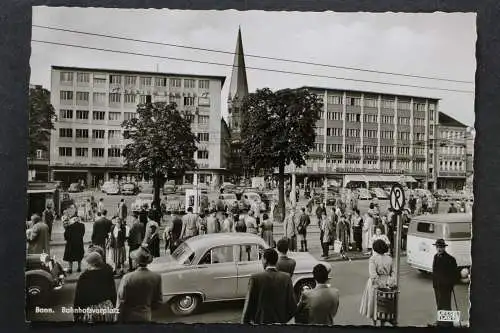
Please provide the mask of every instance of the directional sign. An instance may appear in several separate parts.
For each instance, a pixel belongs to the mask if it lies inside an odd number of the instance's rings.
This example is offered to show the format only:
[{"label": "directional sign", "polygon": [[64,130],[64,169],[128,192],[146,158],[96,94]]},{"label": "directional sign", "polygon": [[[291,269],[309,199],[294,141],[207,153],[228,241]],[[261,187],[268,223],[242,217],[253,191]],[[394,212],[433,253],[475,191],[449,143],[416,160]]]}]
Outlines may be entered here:
[{"label": "directional sign", "polygon": [[392,188],[390,192],[390,205],[393,210],[398,213],[404,210],[405,202],[405,194],[403,189],[401,185],[395,184]]}]

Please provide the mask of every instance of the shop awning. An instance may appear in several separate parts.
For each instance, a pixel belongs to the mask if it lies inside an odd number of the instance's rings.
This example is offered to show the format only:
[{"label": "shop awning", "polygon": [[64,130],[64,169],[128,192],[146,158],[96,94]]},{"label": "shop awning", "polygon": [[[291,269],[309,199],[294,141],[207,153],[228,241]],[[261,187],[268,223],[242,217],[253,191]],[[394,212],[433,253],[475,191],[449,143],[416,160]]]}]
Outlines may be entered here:
[{"label": "shop awning", "polygon": [[365,176],[361,175],[346,175],[345,178],[344,186],[351,182],[366,182],[366,180]]}]

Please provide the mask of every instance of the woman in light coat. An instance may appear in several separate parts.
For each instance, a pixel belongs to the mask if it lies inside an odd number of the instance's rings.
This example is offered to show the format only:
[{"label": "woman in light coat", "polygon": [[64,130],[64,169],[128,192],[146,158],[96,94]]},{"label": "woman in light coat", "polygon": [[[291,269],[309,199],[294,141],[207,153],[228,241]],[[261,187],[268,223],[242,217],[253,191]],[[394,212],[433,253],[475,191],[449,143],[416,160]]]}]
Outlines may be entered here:
[{"label": "woman in light coat", "polygon": [[363,231],[362,238],[363,249],[369,251],[367,252],[371,251],[371,242],[373,233],[374,221],[373,217],[369,214],[368,213],[364,215],[362,231]]}]

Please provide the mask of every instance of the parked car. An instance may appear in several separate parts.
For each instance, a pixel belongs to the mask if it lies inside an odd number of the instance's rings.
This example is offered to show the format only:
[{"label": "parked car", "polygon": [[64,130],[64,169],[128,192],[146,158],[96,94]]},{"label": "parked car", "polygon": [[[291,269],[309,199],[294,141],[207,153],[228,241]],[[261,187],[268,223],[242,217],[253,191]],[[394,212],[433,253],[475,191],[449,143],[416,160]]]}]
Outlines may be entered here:
[{"label": "parked car", "polygon": [[135,195],[137,192],[137,187],[132,183],[126,183],[122,185],[121,190],[121,194],[124,195]]},{"label": "parked car", "polygon": [[176,186],[172,184],[165,184],[163,187],[163,193],[164,195],[171,194],[175,194],[176,192]]},{"label": "parked car", "polygon": [[154,195],[150,193],[140,193],[137,197],[135,201],[132,205],[132,211],[140,211],[142,206],[146,204],[148,205],[148,208],[150,208],[152,203],[153,203],[154,197]]},{"label": "parked car", "polygon": [[265,204],[266,210],[267,211],[269,211],[271,208],[271,204],[273,203],[274,199],[278,197],[274,192],[265,192],[261,195],[261,199],[264,204]]},{"label": "parked car", "polygon": [[377,199],[384,200],[388,200],[389,198],[389,196],[386,191],[385,191],[381,188],[374,188],[372,193]]},{"label": "parked car", "polygon": [[225,207],[231,207],[235,204],[234,203],[238,201],[235,193],[224,193],[219,195],[219,199],[223,201]]},{"label": "parked car", "polygon": [[224,191],[224,193],[233,193],[237,190],[237,186],[229,182],[225,182],[221,185],[221,189],[225,190]]},{"label": "parked car", "polygon": [[73,193],[82,192],[83,190],[82,186],[78,183],[71,183],[68,189],[68,192]]},{"label": "parked car", "polygon": [[[195,312],[202,303],[232,300],[245,298],[248,288],[249,279],[252,274],[264,271],[261,260],[263,250],[269,247],[263,239],[256,235],[245,233],[218,233],[196,236],[188,239],[177,248],[171,256],[163,256],[156,259],[147,267],[151,270],[162,275],[162,291],[163,301],[169,305],[175,315],[189,315]],[[296,260],[296,267],[292,279],[297,298],[298,300],[304,289],[316,287],[312,274],[313,267],[320,262],[307,252],[288,252],[288,256]],[[320,263],[324,264],[330,272],[331,265],[325,262]]]},{"label": "parked car", "polygon": [[109,181],[107,181],[102,184],[104,185],[101,185],[100,190],[101,188],[101,192],[106,193],[107,193],[107,191],[113,184],[113,182]]},{"label": "parked car", "polygon": [[143,182],[139,184],[139,189],[140,193],[153,194],[154,192],[154,188],[152,183]]},{"label": "parked car", "polygon": [[109,195],[116,195],[120,194],[120,186],[116,183],[112,183],[106,190],[106,194]]},{"label": "parked car", "polygon": [[195,187],[191,184],[183,184],[179,186],[178,185],[176,192],[180,194],[185,195],[187,189],[192,189]]},{"label": "parked car", "polygon": [[262,201],[260,195],[254,192],[244,192],[242,195],[243,201],[244,201],[246,205],[252,207],[255,203],[259,206],[261,211],[265,211],[266,210],[266,206],[265,205]]},{"label": "parked car", "polygon": [[46,305],[52,293],[57,290],[61,289],[64,283],[65,274],[60,263],[54,258],[48,258],[48,263],[46,260],[47,254],[28,254],[26,259],[25,270],[25,288],[27,304],[29,308]]},{"label": "parked car", "polygon": [[365,188],[359,188],[358,191],[359,196],[358,199],[361,200],[372,200],[373,197],[369,190]]}]

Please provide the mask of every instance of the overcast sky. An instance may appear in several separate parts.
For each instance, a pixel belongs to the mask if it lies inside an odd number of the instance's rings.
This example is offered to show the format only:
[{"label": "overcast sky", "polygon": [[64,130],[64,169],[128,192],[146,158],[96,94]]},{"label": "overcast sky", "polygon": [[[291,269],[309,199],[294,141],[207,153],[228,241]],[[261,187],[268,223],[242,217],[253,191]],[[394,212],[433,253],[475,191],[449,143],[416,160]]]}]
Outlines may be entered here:
[{"label": "overcast sky", "polygon": [[[247,70],[249,91],[265,87],[276,89],[297,87],[306,85],[346,89],[353,89],[442,98],[440,110],[470,126],[474,124],[474,93],[438,91],[434,87],[474,92],[476,26],[474,13],[401,14],[397,13],[331,13],[268,12],[141,10],[33,7],[33,24],[168,43],[234,52],[238,26],[241,26],[245,54],[283,58],[332,65],[466,81],[471,83],[457,83],[395,76],[274,61],[246,56],[246,67],[265,68],[337,77],[431,87],[426,89],[356,82],[337,79],[276,73],[251,69]],[[31,83],[40,84],[50,89],[50,65],[155,71],[158,66],[160,72],[205,74],[226,76],[227,80],[222,93],[223,101],[226,101],[231,71],[231,67],[79,49],[32,42]],[[132,42],[53,31],[33,27],[33,40],[40,40],[195,60],[208,61],[232,65],[233,55]],[[224,102],[222,108],[225,116],[227,107]]]}]

